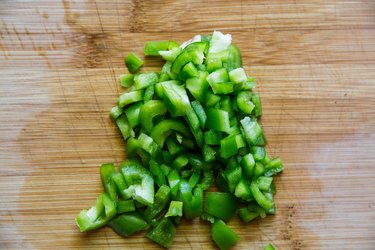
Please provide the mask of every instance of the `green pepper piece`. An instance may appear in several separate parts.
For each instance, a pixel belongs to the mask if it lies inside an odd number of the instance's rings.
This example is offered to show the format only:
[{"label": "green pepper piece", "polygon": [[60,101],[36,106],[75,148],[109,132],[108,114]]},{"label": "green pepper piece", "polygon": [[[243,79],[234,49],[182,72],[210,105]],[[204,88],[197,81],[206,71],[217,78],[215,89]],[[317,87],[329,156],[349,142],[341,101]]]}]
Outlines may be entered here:
[{"label": "green pepper piece", "polygon": [[142,101],[143,95],[143,90],[139,90],[135,91],[129,92],[123,94],[119,97],[118,104],[119,107],[122,108],[127,105],[135,102]]},{"label": "green pepper piece", "polygon": [[159,77],[157,73],[153,72],[148,72],[150,73],[143,73],[137,74],[134,76],[135,88],[137,90],[144,89],[159,82]]},{"label": "green pepper piece", "polygon": [[229,189],[232,194],[234,192],[237,185],[241,179],[242,177],[242,169],[239,167],[235,167],[231,168],[227,167],[227,168],[224,172],[224,176],[227,183]]},{"label": "green pepper piece", "polygon": [[284,170],[283,169],[283,164],[280,158],[279,157],[275,157],[277,158],[272,159],[266,166],[264,175],[267,176],[271,176]]},{"label": "green pepper piece", "polygon": [[151,85],[147,87],[144,92],[143,99],[144,103],[146,103],[152,100],[154,96],[155,90],[155,85]]},{"label": "green pepper piece", "polygon": [[243,135],[238,134],[236,135],[230,135],[221,140],[220,143],[221,156],[222,158],[227,159],[237,154],[239,149],[244,147],[247,145],[246,144],[242,136]]},{"label": "green pepper piece", "polygon": [[100,168],[100,174],[102,183],[104,188],[106,192],[113,201],[117,201],[117,196],[116,187],[114,182],[111,176],[115,171],[115,167],[112,163],[108,163],[106,164],[102,164]]},{"label": "green pepper piece", "polygon": [[131,127],[125,115],[126,114],[122,114],[116,119],[116,123],[124,139],[125,140],[126,140],[130,137],[132,137],[134,136],[134,132]]},{"label": "green pepper piece", "polygon": [[227,70],[224,67],[213,72],[207,76],[207,81],[211,87],[212,89],[212,84],[219,83],[228,82],[229,78]]},{"label": "green pepper piece", "polygon": [[166,138],[168,137],[172,130],[176,131],[189,138],[191,135],[189,130],[184,123],[182,123],[176,120],[170,119],[166,119],[168,120],[164,120],[159,123],[152,129],[151,134],[150,134],[154,141],[162,148],[164,144]]},{"label": "green pepper piece", "polygon": [[242,91],[238,93],[236,99],[238,108],[244,113],[248,115],[250,115],[252,112],[255,106],[252,102],[251,99],[252,95],[251,92],[247,91]]},{"label": "green pepper piece", "polygon": [[254,146],[250,148],[250,152],[251,152],[253,156],[255,161],[261,161],[265,158],[266,154],[265,149],[264,147]]},{"label": "green pepper piece", "polygon": [[216,154],[217,152],[208,145],[206,143],[204,146],[203,144],[202,152],[205,163],[206,162],[211,163],[209,162],[214,162],[216,159]]},{"label": "green pepper piece", "polygon": [[160,245],[166,248],[172,247],[171,246],[176,232],[176,227],[170,218],[162,218],[151,230],[147,232],[146,237]]},{"label": "green pepper piece", "polygon": [[110,112],[110,116],[114,122],[123,112],[121,108],[120,109],[117,105],[113,107]]},{"label": "green pepper piece", "polygon": [[239,237],[236,233],[221,220],[214,220],[216,221],[212,224],[211,231],[211,236],[214,241],[218,247],[222,250],[226,250],[235,245],[240,238]]},{"label": "green pepper piece", "polygon": [[125,213],[135,211],[136,209],[134,203],[134,202],[131,198],[130,200],[118,201],[117,204],[117,214]]},{"label": "green pepper piece", "polygon": [[163,93],[163,97],[162,97],[166,106],[168,110],[172,115],[173,116],[180,116],[185,115],[187,107],[191,106],[190,105],[190,102],[185,89],[183,86],[177,85],[180,83],[176,80],[172,80],[170,81],[163,82],[156,84],[161,86]]},{"label": "green pepper piece", "polygon": [[154,181],[150,172],[140,164],[140,162],[136,160],[125,160],[120,166],[119,168],[124,178],[126,183],[129,187],[127,188],[132,191],[132,195],[133,199],[145,205],[150,206],[154,203]]},{"label": "green pepper piece", "polygon": [[196,186],[199,181],[200,177],[201,177],[200,172],[196,171],[194,171],[191,175],[189,179],[188,183],[191,187],[192,189]]},{"label": "green pepper piece", "polygon": [[165,176],[158,163],[153,159],[151,159],[149,163],[149,167],[150,171],[152,174],[154,178],[154,182],[160,187],[167,184],[166,183]]},{"label": "green pepper piece", "polygon": [[191,62],[196,65],[202,64],[204,59],[204,50],[206,49],[207,43],[205,42],[194,42],[196,43],[192,43],[185,47],[183,51],[179,54],[173,62],[171,69],[171,72],[175,74],[179,74],[179,73],[183,67],[184,66],[189,62]]},{"label": "green pepper piece", "polygon": [[261,176],[256,180],[256,184],[261,191],[268,191],[270,189],[273,179],[272,177]]},{"label": "green pepper piece", "polygon": [[214,130],[209,130],[204,133],[205,144],[206,143],[208,145],[219,145],[222,137],[221,132]]},{"label": "green pepper piece", "polygon": [[251,101],[254,105],[255,106],[253,112],[254,110],[253,114],[254,112],[255,117],[258,117],[262,115],[262,110],[260,96],[257,94],[253,94],[251,98]]},{"label": "green pepper piece", "polygon": [[88,210],[82,210],[76,218],[76,223],[82,233],[83,232],[93,230],[101,227],[106,225],[116,214],[116,203],[110,198],[108,194],[103,193],[98,196],[94,205]]},{"label": "green pepper piece", "polygon": [[206,126],[208,129],[212,129],[223,132],[228,132],[230,129],[230,125],[228,112],[219,109],[211,108],[207,108],[206,111],[207,119]]},{"label": "green pepper piece", "polygon": [[138,56],[133,53],[129,53],[125,59],[124,60],[125,64],[127,67],[129,71],[129,72],[133,74],[135,72],[142,66],[144,62]]},{"label": "green pepper piece", "polygon": [[237,68],[230,71],[229,72],[229,77],[230,81],[234,83],[239,84],[243,82],[247,81],[247,77],[245,72],[243,68]]},{"label": "green pepper piece", "polygon": [[119,79],[120,81],[120,85],[123,87],[128,88],[126,87],[131,87],[134,83],[134,75],[130,74],[122,74]]},{"label": "green pepper piece", "polygon": [[258,139],[263,133],[263,131],[261,127],[256,120],[257,119],[252,119],[249,117],[245,117],[240,121],[243,131],[243,136],[245,137],[246,141],[250,146],[255,145],[256,145]]},{"label": "green pepper piece", "polygon": [[231,44],[228,49],[227,61],[226,62],[226,67],[229,72],[235,69],[243,67],[242,66],[242,58],[241,53],[239,49],[236,45],[232,44]]},{"label": "green pepper piece", "polygon": [[240,182],[237,185],[235,189],[234,195],[239,198],[245,201],[249,201],[253,200],[253,197],[250,188],[250,186],[245,179],[241,178]]},{"label": "green pepper piece", "polygon": [[179,74],[180,79],[184,80],[195,77],[199,77],[199,73],[197,69],[191,61],[184,66]]},{"label": "green pepper piece", "polygon": [[248,211],[250,210],[246,207],[242,207],[244,208],[239,209],[239,216],[242,221],[246,223],[247,223],[253,220],[259,216],[260,215],[256,212]]},{"label": "green pepper piece", "polygon": [[267,211],[271,209],[274,205],[274,202],[270,200],[260,191],[258,186],[257,186],[255,182],[252,182],[250,186],[251,192],[254,197],[254,198],[259,205]]},{"label": "green pepper piece", "polygon": [[226,221],[230,220],[236,211],[237,207],[237,202],[236,198],[232,195],[228,193],[214,192],[208,192],[206,193],[206,197],[205,212],[206,212],[218,218],[222,219]]},{"label": "green pepper piece", "polygon": [[153,129],[154,125],[153,124],[153,118],[159,115],[164,115],[167,111],[167,109],[162,101],[158,100],[151,100],[143,105],[140,109],[139,115],[139,119],[142,129],[143,129],[148,133]]},{"label": "green pepper piece", "polygon": [[126,200],[132,197],[132,195],[131,190],[128,190],[128,186],[125,182],[125,180],[121,173],[117,172],[113,172],[115,173],[112,173],[111,177],[115,184],[117,191],[118,194],[125,200]]},{"label": "green pepper piece", "polygon": [[144,230],[148,228],[148,223],[141,218],[137,213],[134,212],[132,213],[123,214],[115,218],[108,223],[108,224],[116,233],[120,235],[120,236],[127,237],[137,232]]},{"label": "green pepper piece", "polygon": [[180,201],[171,201],[170,205],[166,214],[165,213],[165,217],[171,217],[178,216],[182,216],[183,210],[183,203]]},{"label": "green pepper piece", "polygon": [[173,62],[182,51],[182,49],[178,47],[172,49],[171,50],[165,51],[159,51],[159,55],[165,60],[169,62]]},{"label": "green pepper piece", "polygon": [[159,52],[162,51],[170,50],[179,46],[178,45],[175,41],[164,40],[160,40],[162,41],[149,41],[145,43],[144,52],[145,55],[148,56],[159,56]]},{"label": "green pepper piece", "polygon": [[192,188],[189,184],[189,183],[183,180],[180,184],[180,193],[179,193],[181,201],[183,202],[183,207],[184,213],[183,213],[186,219],[191,220],[197,217],[202,213],[203,205],[203,190],[197,186],[194,190],[194,194]]},{"label": "green pepper piece", "polygon": [[251,178],[253,175],[254,170],[255,166],[255,161],[252,154],[251,153],[247,153],[249,154],[244,155],[240,162],[243,172],[247,178]]},{"label": "green pepper piece", "polygon": [[172,167],[177,170],[179,171],[187,165],[189,160],[187,156],[185,155],[181,155],[177,157],[172,163]]},{"label": "green pepper piece", "polygon": [[214,94],[228,94],[232,93],[234,88],[233,87],[233,83],[231,82],[221,82],[219,83],[212,83],[211,86],[212,89]]},{"label": "green pepper piece", "polygon": [[222,68],[223,65],[222,62],[220,55],[219,55],[215,53],[210,53],[207,55],[206,62],[206,67],[207,71],[211,73],[212,72],[221,68]]},{"label": "green pepper piece", "polygon": [[171,191],[169,187],[167,186],[161,186],[158,190],[155,195],[154,202],[153,206],[149,207],[147,207],[143,213],[144,216],[146,220],[150,222],[161,213],[161,212],[166,206],[169,202],[171,197]]},{"label": "green pepper piece", "polygon": [[133,128],[137,126],[140,122],[139,116],[140,110],[143,105],[142,102],[138,102],[133,104],[124,111],[130,126]]},{"label": "green pepper piece", "polygon": [[216,95],[212,92],[213,91],[209,89],[209,90],[206,91],[205,96],[204,102],[206,107],[214,107],[221,99],[222,98],[218,95]]},{"label": "green pepper piece", "polygon": [[199,71],[199,75],[200,76],[187,79],[186,83],[186,87],[190,93],[196,100],[203,101],[205,100],[206,93],[209,87],[209,85],[206,79],[208,75],[209,74],[205,71]]}]

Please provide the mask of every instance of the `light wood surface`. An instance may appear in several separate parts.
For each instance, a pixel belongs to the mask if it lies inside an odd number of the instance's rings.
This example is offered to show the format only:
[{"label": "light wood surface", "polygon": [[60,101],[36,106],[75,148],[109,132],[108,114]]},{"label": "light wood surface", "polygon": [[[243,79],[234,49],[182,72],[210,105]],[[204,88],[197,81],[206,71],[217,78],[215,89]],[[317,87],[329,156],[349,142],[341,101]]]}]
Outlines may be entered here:
[{"label": "light wood surface", "polygon": [[[108,112],[123,91],[118,84],[118,74],[125,72],[122,56],[131,51],[142,54],[144,42],[149,40],[174,39],[181,42],[199,33],[205,34],[217,30],[230,33],[242,51],[245,70],[255,77],[262,100],[264,113],[262,121],[268,141],[268,152],[272,155],[280,155],[285,164],[286,171],[276,179],[278,191],[276,196],[277,214],[249,224],[243,224],[236,218],[229,223],[242,239],[234,249],[260,249],[270,241],[279,249],[375,249],[375,25],[375,1],[324,0],[318,1],[275,0],[267,1],[158,1],[88,0],[82,1],[58,0],[0,0],[0,249],[160,249],[140,234],[123,240],[108,228],[89,233],[79,233],[73,219],[81,209],[89,207],[102,189],[97,168],[104,162],[120,163],[125,157],[124,144],[117,130],[108,117]],[[172,249],[214,249],[207,224],[195,221],[181,223]],[[145,71],[156,70],[161,67],[161,59],[146,60]]]}]

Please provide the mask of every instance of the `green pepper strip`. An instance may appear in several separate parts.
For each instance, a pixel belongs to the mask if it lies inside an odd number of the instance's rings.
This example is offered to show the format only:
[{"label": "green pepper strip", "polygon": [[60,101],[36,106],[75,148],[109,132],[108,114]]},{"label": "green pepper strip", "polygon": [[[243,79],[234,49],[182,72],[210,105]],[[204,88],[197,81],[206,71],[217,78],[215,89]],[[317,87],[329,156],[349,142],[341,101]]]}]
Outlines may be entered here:
[{"label": "green pepper strip", "polygon": [[144,216],[146,220],[150,222],[151,221],[161,213],[161,212],[166,206],[169,202],[171,197],[171,192],[170,187],[162,185],[158,190],[155,195],[154,203],[152,207],[147,207],[143,213]]},{"label": "green pepper strip", "polygon": [[280,158],[279,157],[275,157],[277,158],[272,159],[266,166],[264,175],[267,176],[271,176],[284,170],[283,169],[283,164]]},{"label": "green pepper strip", "polygon": [[244,155],[240,162],[243,172],[246,177],[250,179],[253,175],[254,170],[255,166],[255,161],[252,154],[251,153],[247,153],[249,154]]},{"label": "green pepper strip", "polygon": [[149,231],[147,232],[146,237],[160,245],[166,248],[167,248],[171,247],[176,231],[176,227],[170,218],[163,218],[157,223],[155,227],[154,227]]},{"label": "green pepper strip", "polygon": [[142,102],[138,102],[136,103],[135,103],[129,107],[124,111],[130,126],[133,128],[137,126],[140,122],[139,116],[140,110],[143,105],[143,103]]},{"label": "green pepper strip", "polygon": [[154,141],[162,148],[166,139],[172,131],[172,130],[176,131],[180,133],[184,136],[190,138],[191,136],[190,132],[188,128],[185,124],[176,120],[171,119],[167,119],[160,122],[152,129],[151,134],[150,134]]},{"label": "green pepper strip", "polygon": [[135,74],[134,79],[135,84],[134,85],[136,90],[138,90],[146,88],[159,82],[159,77],[157,73],[153,72],[150,72],[146,73]]},{"label": "green pepper strip", "polygon": [[226,63],[226,67],[228,71],[243,67],[242,66],[242,58],[241,53],[239,49],[236,45],[232,44],[231,44],[228,49],[228,55]]},{"label": "green pepper strip", "polygon": [[139,118],[142,129],[143,129],[148,133],[153,129],[154,125],[153,124],[153,118],[159,115],[164,115],[167,111],[167,109],[162,100],[151,100],[143,105],[140,109]]},{"label": "green pepper strip", "polygon": [[245,117],[240,121],[243,131],[243,135],[249,145],[249,146],[256,145],[258,139],[263,133],[263,131],[261,127],[256,120],[257,119],[253,120],[249,117]]},{"label": "green pepper strip", "polygon": [[138,213],[135,212],[121,215],[114,219],[109,222],[108,225],[117,233],[121,236],[126,237],[127,237],[137,232],[144,230],[148,228],[148,223],[142,219],[142,218]]},{"label": "green pepper strip", "polygon": [[212,224],[211,231],[211,236],[214,241],[218,247],[222,250],[226,250],[235,245],[240,238],[236,233],[221,220],[214,220],[216,221]]},{"label": "green pepper strip", "polygon": [[117,201],[117,196],[116,187],[114,182],[111,176],[115,171],[115,167],[112,163],[108,163],[106,164],[102,164],[100,168],[100,174],[102,182],[103,185],[105,190],[109,196],[113,201]]},{"label": "green pepper strip", "polygon": [[165,176],[162,170],[157,162],[153,159],[151,159],[149,163],[149,167],[150,171],[152,174],[154,178],[155,183],[160,187],[164,185],[166,185],[166,181]]},{"label": "green pepper strip", "polygon": [[116,205],[114,201],[110,198],[108,194],[102,192],[96,200],[95,204],[88,210],[82,210],[76,218],[76,223],[82,233],[83,232],[93,230],[101,227],[106,225],[116,214]]},{"label": "green pepper strip", "polygon": [[138,91],[133,91],[122,94],[119,98],[118,102],[118,106],[121,108],[122,108],[127,105],[135,102],[142,101],[143,95],[143,90],[136,90]]},{"label": "green pepper strip", "polygon": [[145,205],[150,206],[154,203],[154,181],[150,172],[145,168],[136,160],[126,160],[120,165],[119,169],[123,176],[128,187],[132,192],[133,199]]},{"label": "green pepper strip", "polygon": [[239,216],[242,221],[246,223],[247,223],[253,220],[259,216],[259,213],[250,211],[249,210],[247,207],[242,207],[244,208],[239,209]]},{"label": "green pepper strip", "polygon": [[237,201],[235,197],[231,194],[227,193],[215,192],[208,192],[206,193],[206,197],[205,212],[206,212],[216,217],[224,220],[227,221],[232,218],[237,209]]},{"label": "green pepper strip", "polygon": [[251,192],[258,204],[267,211],[271,209],[274,206],[274,202],[268,199],[259,189],[255,182],[252,182],[250,186]]}]

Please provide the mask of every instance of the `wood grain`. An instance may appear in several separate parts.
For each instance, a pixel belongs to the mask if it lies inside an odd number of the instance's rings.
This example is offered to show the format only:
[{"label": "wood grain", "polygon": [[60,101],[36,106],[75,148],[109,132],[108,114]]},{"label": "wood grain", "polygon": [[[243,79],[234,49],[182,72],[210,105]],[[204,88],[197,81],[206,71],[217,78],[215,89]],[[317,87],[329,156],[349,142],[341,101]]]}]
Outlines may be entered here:
[{"label": "wood grain", "polygon": [[[375,107],[375,2],[371,0],[353,1],[338,0],[206,1],[149,1],[89,0],[83,1],[1,0],[0,8],[0,249],[92,249],[111,248],[159,249],[140,234],[125,240],[119,237],[108,228],[89,233],[79,233],[73,219],[81,209],[90,206],[101,189],[97,166],[104,162],[121,162],[125,157],[124,144],[116,128],[108,119],[108,112],[122,91],[117,82],[118,75],[124,71],[123,56],[130,50],[142,55],[144,41],[160,39],[174,39],[181,42],[198,33],[209,33],[216,30],[230,33],[242,51],[246,71],[255,77],[264,107],[262,122],[269,142],[268,151],[271,155],[280,155],[286,166],[285,172],[277,178],[277,215],[243,225],[236,217],[230,224],[242,239],[234,249],[260,249],[270,241],[279,249],[375,249],[375,243]],[[183,223],[178,230],[173,249],[215,249],[210,239],[208,225],[196,221]],[[144,71],[157,70],[162,65],[159,59],[151,59],[146,62]]]}]

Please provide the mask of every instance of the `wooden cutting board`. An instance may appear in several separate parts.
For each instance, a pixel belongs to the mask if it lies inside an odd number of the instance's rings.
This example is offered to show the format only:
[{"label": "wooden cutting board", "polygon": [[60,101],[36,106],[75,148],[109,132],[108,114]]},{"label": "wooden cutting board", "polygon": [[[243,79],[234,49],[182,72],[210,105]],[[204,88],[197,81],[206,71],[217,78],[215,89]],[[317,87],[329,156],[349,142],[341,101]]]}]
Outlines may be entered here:
[{"label": "wooden cutting board", "polygon": [[[234,249],[260,249],[270,241],[279,249],[375,249],[375,1],[302,0],[242,1],[184,1],[62,0],[1,0],[0,6],[0,249],[99,249],[103,248],[140,249],[160,249],[140,234],[123,240],[108,228],[89,233],[79,233],[73,220],[81,209],[89,207],[102,189],[97,168],[104,162],[120,163],[125,157],[124,144],[117,130],[108,117],[108,113],[122,91],[118,83],[118,75],[125,72],[122,56],[131,51],[141,55],[144,43],[149,40],[172,39],[182,42],[197,34],[206,34],[216,30],[233,34],[233,41],[241,48],[245,70],[256,79],[258,91],[262,97],[264,114],[262,121],[268,141],[268,153],[273,156],[280,155],[285,164],[286,171],[275,179],[278,190],[276,197],[277,214],[246,225],[234,218],[229,224],[242,238]],[[181,223],[172,249],[215,249],[209,235],[209,225],[195,221]],[[158,70],[163,62],[158,59],[147,59],[144,71]]]}]

